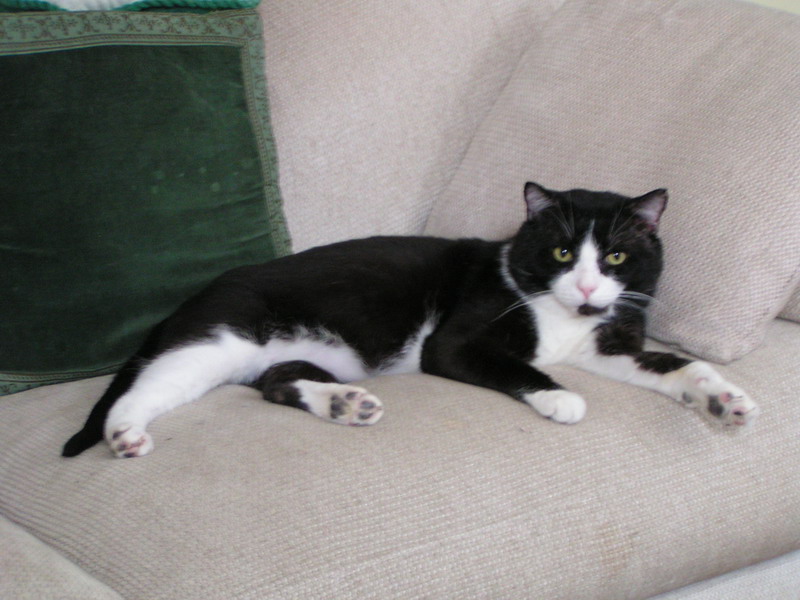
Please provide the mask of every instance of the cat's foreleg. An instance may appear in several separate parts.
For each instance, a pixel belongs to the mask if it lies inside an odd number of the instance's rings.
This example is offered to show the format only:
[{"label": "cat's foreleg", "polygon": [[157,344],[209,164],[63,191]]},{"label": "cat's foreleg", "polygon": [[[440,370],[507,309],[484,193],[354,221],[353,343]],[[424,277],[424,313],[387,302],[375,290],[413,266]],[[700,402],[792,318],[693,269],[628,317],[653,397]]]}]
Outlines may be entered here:
[{"label": "cat's foreleg", "polygon": [[576,366],[603,376],[653,390],[666,395],[686,406],[697,410],[712,422],[728,427],[739,427],[749,425],[758,417],[760,410],[756,403],[742,390],[722,377],[712,366],[705,362],[686,359],[668,353],[646,352],[613,355],[595,354],[585,356],[576,362]]},{"label": "cat's foreleg", "polygon": [[380,400],[363,388],[341,383],[329,372],[307,361],[296,360],[276,364],[272,366],[252,385],[261,391],[265,400],[274,403],[301,409],[321,418],[335,423],[349,425],[370,425],[375,423],[383,416],[383,407]]},{"label": "cat's foreleg", "polygon": [[573,424],[582,420],[586,412],[586,403],[580,395],[564,389],[546,374],[517,357],[495,346],[475,341],[456,348],[449,348],[447,344],[428,344],[423,353],[422,370],[431,374],[498,391],[529,405],[541,415],[563,424]]}]

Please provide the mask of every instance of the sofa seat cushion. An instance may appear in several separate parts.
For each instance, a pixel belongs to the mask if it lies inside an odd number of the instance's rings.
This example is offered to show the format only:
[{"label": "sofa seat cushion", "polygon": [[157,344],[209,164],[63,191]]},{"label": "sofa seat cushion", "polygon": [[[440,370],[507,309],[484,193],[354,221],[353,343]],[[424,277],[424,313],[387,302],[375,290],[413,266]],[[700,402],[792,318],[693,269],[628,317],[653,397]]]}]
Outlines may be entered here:
[{"label": "sofa seat cushion", "polygon": [[800,172],[796,158],[800,149],[800,17],[730,0],[616,0],[612,2],[567,1],[528,47],[510,81],[477,132],[450,185],[434,208],[426,232],[437,235],[498,237],[511,236],[525,215],[521,189],[529,179],[554,189],[582,187],[639,195],[664,186],[672,195],[659,229],[666,247],[666,266],[650,316],[649,335],[715,362],[727,362],[747,354],[762,341],[767,323],[781,311],[800,277],[800,202]]},{"label": "sofa seat cushion", "polygon": [[0,598],[11,599],[105,600],[122,600],[121,596],[93,578],[45,544],[7,519],[0,516],[0,540],[3,550],[0,554],[0,571],[3,575],[0,579]]},{"label": "sofa seat cushion", "polygon": [[155,452],[144,458],[119,460],[102,444],[71,460],[59,457],[61,445],[82,423],[108,377],[33,389],[0,402],[0,510],[125,597],[156,599],[208,597],[243,598],[531,597],[597,600],[646,597],[800,548],[800,497],[796,445],[800,435],[800,324],[776,320],[764,346],[722,372],[762,403],[763,415],[752,431],[731,435],[712,428],[701,417],[665,397],[561,367],[553,375],[588,399],[588,417],[576,426],[561,426],[541,418],[525,405],[479,388],[424,375],[393,376],[370,381],[369,388],[386,402],[387,412],[380,424],[362,429],[331,425],[298,410],[264,403],[254,389],[226,386],[153,422]]}]

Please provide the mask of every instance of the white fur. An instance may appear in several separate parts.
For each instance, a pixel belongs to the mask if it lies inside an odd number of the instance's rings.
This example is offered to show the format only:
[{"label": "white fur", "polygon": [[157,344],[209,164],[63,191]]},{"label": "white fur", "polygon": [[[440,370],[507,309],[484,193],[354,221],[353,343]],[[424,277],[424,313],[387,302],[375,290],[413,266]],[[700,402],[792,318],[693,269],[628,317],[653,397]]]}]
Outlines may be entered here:
[{"label": "white fur", "polygon": [[[613,314],[613,304],[624,289],[618,281],[602,274],[599,268],[600,254],[589,234],[582,244],[575,265],[556,279],[551,286],[553,293],[533,296],[524,303],[535,319],[538,342],[532,366],[537,367],[558,364],[567,364],[609,378],[656,391],[698,410],[713,422],[726,426],[747,426],[757,418],[760,412],[758,406],[739,388],[728,382],[706,363],[695,361],[683,368],[663,375],[641,368],[632,357],[623,355],[611,356],[598,354],[595,329]],[[583,418],[586,408],[583,398],[565,390],[545,390],[524,395],[524,400],[541,414],[561,423],[575,423]],[[520,296],[525,296],[509,274],[507,245],[501,255],[501,270],[506,284]],[[597,307],[610,307],[604,315],[582,316],[576,310],[586,302]],[[715,402],[722,407],[721,414],[713,414],[711,407]]]},{"label": "white fur", "polygon": [[[375,423],[383,416],[383,408],[380,400],[363,388],[346,384],[317,382],[305,380],[297,381],[295,385],[301,395],[301,399],[308,407],[310,412],[319,417],[336,423],[350,425],[370,425]],[[336,413],[332,415],[332,408],[335,403],[338,407]]]},{"label": "white fur", "polygon": [[[585,304],[600,308],[608,307],[616,301],[620,293],[624,290],[624,286],[613,278],[603,274],[599,269],[600,251],[593,240],[591,230],[582,243],[578,251],[577,259],[572,269],[564,273],[555,280],[551,286],[555,296],[563,306],[575,309]],[[591,291],[587,298],[583,291]]]},{"label": "white fur", "polygon": [[437,318],[431,315],[423,324],[417,332],[409,338],[401,351],[394,357],[387,361],[371,374],[372,376],[411,373],[419,372],[423,345],[428,336],[434,331],[437,325]]},{"label": "white fur", "polygon": [[[409,339],[400,352],[377,369],[367,369],[357,353],[339,337],[329,332],[298,328],[293,337],[272,339],[265,346],[246,339],[225,328],[220,328],[210,339],[172,350],[158,357],[144,368],[130,390],[118,399],[110,411],[105,423],[105,437],[116,456],[141,456],[150,452],[154,446],[145,429],[152,420],[165,413],[196,399],[217,386],[228,383],[251,383],[275,363],[299,360],[308,361],[329,372],[341,381],[349,382],[383,374],[419,372],[421,351],[425,340],[435,327],[435,319],[430,318]],[[322,406],[320,402],[330,404],[329,395],[309,388],[307,396],[316,409],[311,412],[329,414],[329,407]],[[363,419],[367,425],[378,420]]]},{"label": "white fur", "polygon": [[582,420],[586,412],[586,403],[580,395],[564,390],[544,390],[524,395],[525,402],[542,415],[560,423],[573,424]]}]

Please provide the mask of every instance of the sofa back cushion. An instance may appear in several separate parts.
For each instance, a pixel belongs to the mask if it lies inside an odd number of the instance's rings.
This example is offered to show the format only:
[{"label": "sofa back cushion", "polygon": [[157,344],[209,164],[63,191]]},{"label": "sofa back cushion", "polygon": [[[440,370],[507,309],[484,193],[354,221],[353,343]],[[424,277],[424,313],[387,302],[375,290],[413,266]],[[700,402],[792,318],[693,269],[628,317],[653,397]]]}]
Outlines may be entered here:
[{"label": "sofa back cushion", "polygon": [[451,179],[477,127],[497,96],[537,28],[564,0],[507,0],[499,3],[482,0],[442,0],[435,2],[352,0],[263,0],[258,9],[263,16],[267,75],[273,125],[279,153],[281,189],[295,250],[349,238],[380,234],[421,234],[432,204]]},{"label": "sofa back cushion", "polygon": [[137,349],[148,329],[221,272],[238,265],[266,260],[290,250],[280,205],[264,81],[260,20],[253,10],[204,15],[119,13],[0,14],[0,69],[3,91],[0,95],[0,195],[4,212],[0,221],[0,308],[0,393],[113,371]]},{"label": "sofa back cushion", "polygon": [[599,2],[568,0],[527,49],[507,87],[478,131],[456,175],[429,219],[427,233],[450,236],[477,235],[496,238],[512,235],[524,215],[522,188],[527,179],[555,189],[583,187],[637,195],[658,187],[668,187],[671,197],[660,231],[666,247],[666,268],[650,315],[649,334],[713,361],[728,362],[755,348],[763,338],[766,324],[781,311],[800,275],[800,161],[800,17],[729,0],[619,0]]}]

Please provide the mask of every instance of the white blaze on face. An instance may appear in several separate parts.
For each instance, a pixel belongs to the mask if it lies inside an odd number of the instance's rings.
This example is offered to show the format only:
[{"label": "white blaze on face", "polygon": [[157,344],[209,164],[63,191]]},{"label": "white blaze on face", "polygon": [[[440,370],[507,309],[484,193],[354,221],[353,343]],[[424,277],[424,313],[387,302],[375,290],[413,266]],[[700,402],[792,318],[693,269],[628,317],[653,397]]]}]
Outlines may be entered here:
[{"label": "white blaze on face", "polygon": [[611,277],[602,273],[600,267],[600,263],[603,258],[596,244],[590,231],[579,248],[571,269],[560,275],[554,282],[552,286],[553,292],[560,303],[569,308],[577,309],[582,306],[587,305],[595,309],[605,309],[615,302],[624,288],[622,284]]}]

